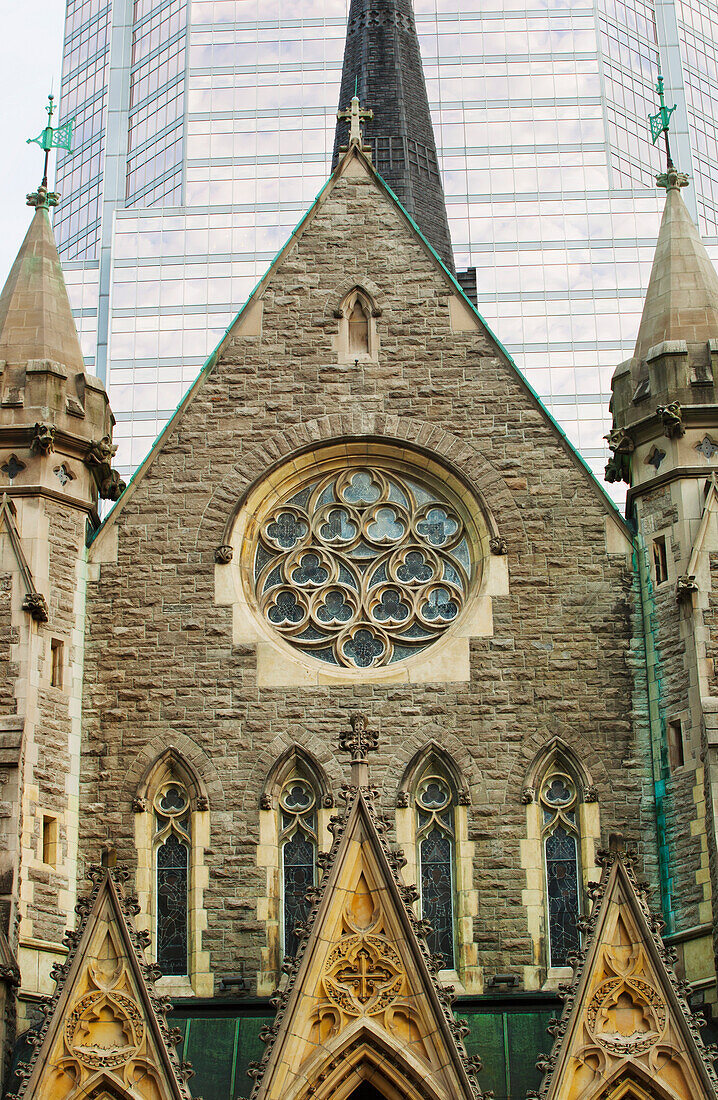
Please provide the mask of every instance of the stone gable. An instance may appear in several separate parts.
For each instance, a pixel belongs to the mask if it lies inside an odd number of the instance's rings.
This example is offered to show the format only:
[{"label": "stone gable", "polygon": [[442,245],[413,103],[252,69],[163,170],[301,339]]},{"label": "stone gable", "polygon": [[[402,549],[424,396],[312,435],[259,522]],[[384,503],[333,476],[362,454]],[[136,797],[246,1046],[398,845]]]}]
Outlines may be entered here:
[{"label": "stone gable", "polygon": [[[466,779],[477,913],[467,914],[483,975],[512,970],[533,983],[541,965],[521,898],[528,882],[521,858],[527,815],[521,797],[524,773],[542,745],[558,734],[585,763],[597,788],[602,830],[621,828],[637,839],[652,865],[649,820],[642,817],[640,755],[634,743],[629,540],[605,500],[515,369],[386,191],[354,153],[332,180],[240,317],[90,550],[81,819],[85,857],[92,860],[108,840],[131,866],[135,859],[131,772],[150,742],[186,738],[213,762],[222,786],[224,810],[212,805],[204,941],[214,972],[259,972],[268,933],[254,901],[266,893],[266,871],[258,866],[259,806],[268,764],[292,741],[329,760],[327,772],[348,776],[348,767],[333,745],[349,714],[361,709],[380,732],[380,748],[371,770],[386,812],[394,816],[399,780],[416,751],[431,739],[457,744],[472,767]],[[237,565],[214,563],[246,491],[281,462],[339,439],[394,444],[417,458],[431,454],[480,496],[506,548],[507,587],[492,594],[488,629],[468,640],[468,674],[462,681],[372,682],[360,673],[340,683],[303,687],[259,686],[255,644],[236,639],[223,573]],[[354,284],[375,288],[376,355],[341,357],[337,307]]]}]

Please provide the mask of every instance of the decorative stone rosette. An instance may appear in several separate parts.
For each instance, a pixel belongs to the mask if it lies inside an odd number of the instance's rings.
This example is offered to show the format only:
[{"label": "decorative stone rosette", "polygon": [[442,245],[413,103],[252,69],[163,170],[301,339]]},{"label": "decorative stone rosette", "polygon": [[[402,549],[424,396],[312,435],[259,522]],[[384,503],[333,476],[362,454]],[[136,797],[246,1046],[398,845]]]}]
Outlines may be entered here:
[{"label": "decorative stone rosette", "polygon": [[459,618],[475,578],[476,566],[465,520],[458,503],[415,476],[367,465],[307,478],[300,488],[293,487],[260,521],[253,559],[254,595],[266,623],[290,644],[327,663],[350,668],[365,668],[389,664],[417,654],[441,636]]}]

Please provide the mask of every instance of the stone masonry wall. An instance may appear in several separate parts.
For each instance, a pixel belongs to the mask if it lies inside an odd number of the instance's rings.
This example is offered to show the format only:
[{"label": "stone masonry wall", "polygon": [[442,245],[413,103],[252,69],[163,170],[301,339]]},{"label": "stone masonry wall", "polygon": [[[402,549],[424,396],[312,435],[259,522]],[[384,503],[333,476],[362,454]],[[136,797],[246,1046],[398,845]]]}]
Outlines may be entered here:
[{"label": "stone masonry wall", "polygon": [[[82,553],[85,525],[84,512],[52,503],[49,521],[49,621],[44,630],[37,696],[38,720],[35,732],[35,758],[32,788],[38,798],[31,797],[25,809],[34,818],[32,844],[34,852],[42,854],[43,813],[58,817],[58,849],[56,866],[52,867],[38,858],[27,867],[25,873],[32,886],[32,901],[28,904],[27,915],[32,922],[33,936],[53,943],[60,943],[70,917],[61,901],[61,893],[67,890],[68,827],[75,829],[74,808],[69,805],[68,785],[72,771],[77,768],[77,760],[72,761],[70,750],[72,669],[77,656],[72,650],[72,634],[75,623],[75,603],[77,580],[76,564]],[[50,686],[51,638],[64,642],[64,672],[62,687]]]},{"label": "stone masonry wall", "polygon": [[[631,606],[627,558],[606,552],[604,504],[488,335],[450,330],[447,283],[394,206],[369,178],[344,178],[337,184],[265,289],[262,338],[239,336],[231,342],[95,545],[100,579],[90,585],[83,710],[85,723],[81,818],[83,859],[96,860],[105,841],[116,846],[120,862],[133,866],[133,778],[148,746],[182,742],[196,746],[195,764],[221,783],[221,798],[213,799],[205,943],[215,972],[256,972],[266,936],[253,899],[265,891],[265,871],[256,867],[259,797],[268,768],[289,743],[297,742],[323,760],[335,792],[350,770],[336,743],[352,712],[364,711],[380,734],[380,748],[370,762],[385,811],[393,816],[399,779],[414,753],[433,738],[461,763],[471,796],[470,823],[480,907],[473,928],[486,975],[534,964],[521,896],[527,884],[518,849],[527,825],[520,794],[533,756],[554,734],[565,738],[588,769],[599,793],[603,834],[620,829],[636,840],[652,867],[651,822],[642,818],[641,797],[646,776],[636,762],[632,731]],[[254,648],[233,645],[231,608],[215,606],[215,549],[223,540],[223,528],[244,491],[276,461],[300,448],[345,436],[387,438],[433,452],[481,491],[509,547],[510,595],[493,599],[494,636],[472,640],[469,683],[373,685],[365,683],[309,689],[257,688]],[[379,361],[338,366],[331,342],[338,323],[331,312],[347,279],[372,280],[381,296]],[[108,561],[109,526],[118,526],[118,559]]]},{"label": "stone masonry wall", "polygon": [[17,642],[17,632],[12,623],[12,589],[13,581],[12,574],[7,573],[0,576],[0,715],[11,715],[16,713],[15,684],[17,673],[17,669],[11,658],[11,646]]}]

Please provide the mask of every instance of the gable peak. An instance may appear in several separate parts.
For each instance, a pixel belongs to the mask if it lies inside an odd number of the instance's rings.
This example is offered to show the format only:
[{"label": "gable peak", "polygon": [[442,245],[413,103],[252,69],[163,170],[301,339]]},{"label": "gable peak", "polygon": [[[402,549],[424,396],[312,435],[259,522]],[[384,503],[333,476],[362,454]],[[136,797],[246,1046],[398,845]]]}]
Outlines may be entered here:
[{"label": "gable peak", "polygon": [[72,1096],[113,1096],[146,1100],[191,1100],[186,1081],[191,1074],[188,1063],[180,1064],[173,1045],[180,1037],[168,1029],[165,1014],[172,1004],[155,992],[153,981],[160,974],[155,966],[144,961],[143,951],[149,936],[134,929],[134,915],[140,910],[135,897],[125,894],[123,886],[130,873],[104,867],[91,867],[89,873],[93,886],[90,896],[79,899],[75,909],[80,919],[77,929],[66,933],[64,943],[71,949],[66,963],[56,963],[51,974],[58,986],[44,1008],[45,1018],[35,1038],[31,1061],[19,1064],[15,1072],[21,1083],[12,1100],[64,1100]]},{"label": "gable peak", "polygon": [[430,1096],[435,1100],[480,1100],[481,1094],[474,1080],[476,1061],[467,1057],[462,1041],[464,1026],[451,1013],[452,989],[441,987],[436,976],[442,961],[432,957],[422,935],[427,929],[413,911],[416,888],[402,884],[399,873],[404,863],[402,852],[390,852],[386,842],[388,823],[375,809],[373,789],[352,782],[341,789],[346,808],[329,823],[334,838],[331,851],[319,857],[323,872],[321,884],[309,892],[312,906],[307,922],[299,929],[299,950],[295,959],[285,959],[286,988],[274,995],[277,1013],[263,1061],[252,1070],[256,1080],[251,1100],[301,1100],[309,1094],[320,1099],[348,1095],[367,1076],[381,1093],[384,1081],[388,1096],[397,1090],[414,1100]]},{"label": "gable peak", "polygon": [[579,922],[586,946],[573,958],[574,977],[566,988],[564,1013],[550,1028],[556,1039],[550,1056],[541,1055],[537,1066],[546,1073],[539,1094],[541,1100],[567,1100],[571,1097],[620,1096],[628,1083],[651,1083],[650,1095],[669,1098],[679,1096],[716,1100],[718,1083],[711,1056],[701,1040],[698,1020],[690,1012],[683,985],[674,974],[672,950],[665,947],[661,937],[663,922],[651,912],[647,900],[647,887],[636,879],[632,856],[624,850],[621,837],[616,837],[609,850],[599,850],[597,861],[602,867],[601,882],[591,886],[592,908],[589,918]]}]

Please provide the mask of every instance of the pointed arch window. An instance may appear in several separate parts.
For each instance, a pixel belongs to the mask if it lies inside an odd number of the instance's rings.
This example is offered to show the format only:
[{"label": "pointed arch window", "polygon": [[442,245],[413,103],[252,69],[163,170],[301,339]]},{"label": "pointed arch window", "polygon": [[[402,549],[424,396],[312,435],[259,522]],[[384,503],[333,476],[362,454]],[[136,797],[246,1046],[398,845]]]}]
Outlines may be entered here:
[{"label": "pointed arch window", "polygon": [[452,788],[444,778],[436,775],[429,775],[421,779],[416,790],[415,801],[417,820],[416,829],[420,887],[421,916],[431,924],[432,930],[426,940],[433,955],[443,955],[445,968],[455,968],[454,894],[455,890],[455,821],[454,798]]},{"label": "pointed arch window", "polygon": [[295,929],[297,924],[306,920],[310,906],[305,894],[316,883],[317,851],[317,793],[311,782],[303,776],[295,775],[282,786],[279,799],[283,918],[283,939],[284,955],[296,956],[298,945]]},{"label": "pointed arch window", "polygon": [[580,872],[579,857],[580,838],[578,820],[578,791],[576,782],[566,771],[551,770],[544,779],[540,789],[540,804],[545,871],[549,959],[549,966],[562,967],[569,965],[569,956],[580,948],[580,937],[577,923],[581,910]]},{"label": "pointed arch window", "polygon": [[162,785],[153,799],[154,821],[155,925],[157,963],[164,975],[182,976],[188,974],[188,957],[189,921],[188,916],[191,832],[190,798],[184,785],[175,779]]}]

